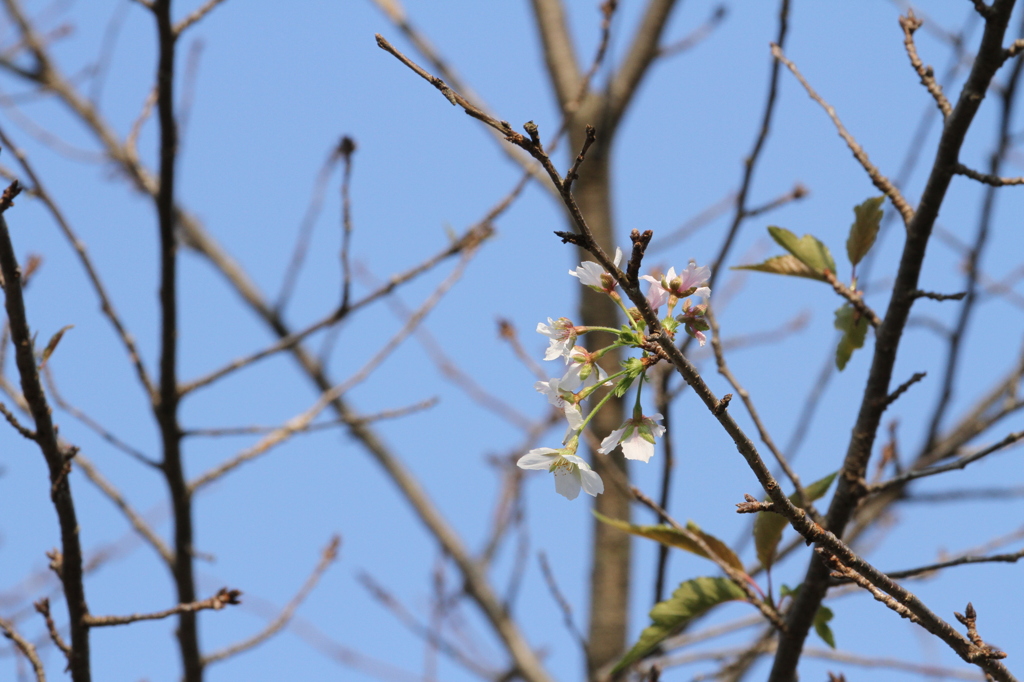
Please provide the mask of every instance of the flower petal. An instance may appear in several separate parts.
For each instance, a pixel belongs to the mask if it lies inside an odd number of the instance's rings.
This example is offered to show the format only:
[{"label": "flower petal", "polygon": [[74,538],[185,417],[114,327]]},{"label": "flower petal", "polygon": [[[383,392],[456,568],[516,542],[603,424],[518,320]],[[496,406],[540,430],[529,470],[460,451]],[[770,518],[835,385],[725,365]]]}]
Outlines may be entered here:
[{"label": "flower petal", "polygon": [[517,467],[524,469],[537,469],[548,470],[553,462],[554,456],[560,451],[550,448],[545,448],[541,447],[530,451],[518,460]]},{"label": "flower petal", "polygon": [[626,427],[622,427],[610,433],[602,442],[598,452],[602,454],[610,454],[618,445],[622,437]]},{"label": "flower petal", "polygon": [[583,490],[591,496],[595,496],[604,492],[604,486],[603,481],[597,473],[589,469],[580,471],[581,479],[581,483]]},{"label": "flower petal", "polygon": [[578,473],[574,473],[573,468],[567,461],[566,463],[555,468],[554,472],[556,492],[571,500],[575,499],[579,494],[581,487],[581,479]]},{"label": "flower petal", "polygon": [[643,437],[639,429],[636,429],[630,436],[622,442],[622,450],[625,458],[638,461],[648,462],[654,453],[654,444]]}]

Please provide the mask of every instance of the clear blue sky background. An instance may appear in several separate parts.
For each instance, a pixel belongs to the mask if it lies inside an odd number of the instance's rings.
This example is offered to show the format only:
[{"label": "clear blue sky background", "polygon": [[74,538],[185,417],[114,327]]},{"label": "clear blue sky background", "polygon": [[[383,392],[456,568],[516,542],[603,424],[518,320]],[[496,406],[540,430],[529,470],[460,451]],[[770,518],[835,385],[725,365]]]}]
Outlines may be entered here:
[{"label": "clear blue sky background", "polygon": [[[449,228],[461,233],[510,190],[520,174],[484,130],[373,43],[377,31],[417,59],[399,33],[369,2],[227,1],[190,32],[181,44],[181,73],[190,49],[202,46],[180,156],[179,196],[270,296],[276,294],[318,170],[343,133],[357,140],[352,184],[354,261],[381,280],[445,248]],[[300,437],[208,489],[197,501],[196,548],[215,557],[198,565],[202,595],[226,585],[245,591],[244,606],[201,616],[202,647],[209,652],[255,633],[297,591],[333,532],[343,537],[340,559],[299,612],[300,625],[362,654],[422,678],[427,648],[361,587],[356,576],[366,571],[426,623],[438,548],[375,464],[346,436],[328,430]],[[633,228],[665,234],[736,189],[761,116],[776,25],[776,2],[733,3],[725,22],[700,46],[654,65],[626,118],[616,146],[614,200],[620,243]],[[532,331],[538,321],[574,313],[579,283],[566,274],[576,256],[550,233],[565,226],[558,205],[532,186],[505,215],[460,282],[424,324],[462,369],[524,414],[538,418],[548,409],[531,376],[496,335],[498,317],[515,324],[528,351],[540,361],[546,342]],[[511,455],[524,434],[450,384],[413,338],[348,397],[366,414],[438,397],[434,409],[378,425],[384,437],[475,551],[485,539],[500,479],[487,457]],[[904,54],[896,3],[794,2],[787,52],[885,173],[896,174],[921,116],[934,106]],[[112,166],[58,152],[21,123],[28,118],[79,150],[95,153],[96,143],[66,112],[45,98],[28,97],[1,111],[2,124],[24,149],[94,257],[151,370],[158,354],[156,228],[151,203],[129,190]],[[29,321],[42,339],[73,323],[50,364],[66,399],[154,458],[159,457],[156,427],[134,375],[69,247],[39,204],[24,196],[8,215],[19,254],[40,253],[45,259],[28,292]],[[752,206],[770,201],[802,181],[809,197],[745,224],[728,264],[751,263],[779,250],[766,239],[767,224],[813,233],[831,247],[846,278],[845,243],[854,205],[877,193],[824,114],[784,72],[775,123],[750,196]],[[777,442],[784,445],[833,343],[834,293],[810,281],[729,273],[714,292],[725,339],[772,330],[806,309],[809,324],[781,342],[735,351],[728,357]],[[516,126],[533,119],[547,135],[559,126],[527,2],[409,1],[407,13],[496,113]],[[582,679],[581,656],[539,574],[536,552],[546,552],[581,629],[585,625],[590,529],[589,499],[563,500],[547,475],[531,471],[526,480],[529,555],[515,613],[557,679]],[[89,92],[89,73],[112,22],[120,24],[100,98],[103,112],[124,136],[141,110],[155,70],[154,27],[144,8],[124,1],[25,3],[43,28],[74,27],[53,46],[61,67]],[[0,436],[0,614],[10,616],[53,588],[43,553],[59,543],[42,457],[8,427]],[[748,529],[732,505],[759,488],[726,435],[690,394],[677,401],[677,462],[673,513],[730,542]],[[116,614],[166,609],[175,600],[168,574],[108,501],[77,473],[72,482],[87,551],[117,550],[86,584],[92,613]],[[887,533],[871,538],[871,559],[884,570],[917,566],[1019,529],[1024,505],[1016,501],[900,506]],[[182,257],[181,376],[196,377],[271,342],[270,335],[207,264],[186,250]],[[281,423],[310,406],[316,396],[287,357],[274,357],[186,399],[181,418],[189,428]],[[1018,566],[963,567],[911,588],[946,620],[973,600],[984,638],[1010,651],[1009,667],[1022,654]],[[966,668],[940,643],[860,593],[833,602],[835,639],[844,651]],[[988,296],[978,308],[951,414],[959,415],[1016,361],[1024,328],[1020,305]],[[93,631],[95,679],[170,681],[179,677],[172,621]],[[805,482],[839,468],[874,346],[871,337],[843,374],[833,378],[818,407],[819,416],[794,461]],[[242,657],[209,668],[209,680],[371,679],[365,672],[341,666],[292,629]],[[930,374],[885,415],[899,419],[900,448],[908,457],[920,446],[941,379],[945,344],[921,323],[907,330],[895,374],[897,384],[919,370]],[[339,203],[335,173],[288,319],[297,328],[330,312],[339,295]],[[59,411],[62,436],[77,444],[166,536],[170,531],[163,481]],[[347,321],[329,365],[338,381],[355,372],[403,323],[384,305]],[[984,270],[998,280],[1021,264],[1022,189],[1001,190]],[[1012,450],[958,473],[919,484],[914,491],[1021,484],[1019,453]],[[980,186],[955,178],[938,222],[964,242],[974,239]],[[713,259],[729,220],[725,214],[687,240],[650,257],[649,266]],[[962,288],[958,253],[933,239],[922,279],[923,288],[951,293]],[[252,443],[251,436],[186,441],[187,471],[196,476]],[[896,222],[877,248],[868,302],[881,312],[902,245]],[[656,548],[637,543],[632,632],[647,625]],[[973,126],[962,160],[983,169],[995,136],[995,98],[989,98]],[[597,42],[597,1],[568,3],[579,54],[588,60]],[[707,19],[715,3],[680,2],[666,34],[679,40]],[[636,23],[640,2],[624,2],[613,33],[608,64],[618,64]],[[928,22],[956,31],[973,11],[969,2],[928,2]],[[905,677],[807,659],[800,669],[804,680],[845,669],[849,679]],[[452,269],[450,263],[399,292],[405,305],[416,308]],[[934,121],[905,194],[916,202],[933,154],[939,127]],[[924,28],[917,35],[922,59],[943,74],[950,48]],[[697,557],[677,555],[670,564],[671,585],[714,569]],[[775,585],[801,581],[807,550],[776,569]],[[960,304],[925,302],[914,313],[950,324]],[[515,564],[515,544],[508,544],[490,575],[501,590]],[[705,351],[693,354],[716,394],[728,392]],[[657,490],[658,459],[632,470],[642,489]],[[138,147],[152,164],[157,136],[150,120]],[[50,679],[61,679],[61,657],[51,647],[44,652]],[[1018,415],[1003,422],[981,445],[1023,427]],[[473,679],[442,657],[438,679]],[[25,92],[25,86],[3,75],[0,90],[5,97]],[[5,648],[0,680],[14,679],[16,667]],[[42,637],[39,617],[20,620],[24,633]],[[706,666],[669,671],[663,679],[688,679]],[[466,604],[470,627],[485,632],[474,606]],[[721,619],[753,613],[749,607],[731,606]],[[1019,152],[1004,174],[1024,174]],[[972,51],[981,33],[976,21],[966,45]],[[6,24],[0,36],[6,47],[15,37]],[[488,634],[480,647],[500,652]],[[541,444],[557,444],[560,427]],[[178,17],[195,7],[177,2]]]}]

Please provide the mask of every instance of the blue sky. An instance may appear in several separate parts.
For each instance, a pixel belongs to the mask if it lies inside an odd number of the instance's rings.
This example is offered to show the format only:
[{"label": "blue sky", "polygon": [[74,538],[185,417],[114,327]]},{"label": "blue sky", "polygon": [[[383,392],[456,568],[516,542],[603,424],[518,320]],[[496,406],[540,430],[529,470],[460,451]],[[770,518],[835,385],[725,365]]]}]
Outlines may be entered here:
[{"label": "blue sky", "polygon": [[[180,73],[193,49],[199,54],[180,160],[179,197],[270,297],[276,295],[318,171],[341,134],[357,140],[352,180],[353,259],[368,276],[355,284],[358,293],[438,252],[507,193],[520,176],[486,131],[376,45],[377,32],[415,59],[415,53],[370,1],[287,3],[228,0],[188,33],[181,46]],[[202,595],[226,585],[245,591],[245,606],[201,616],[202,643],[207,652],[251,635],[300,587],[332,534],[343,537],[340,558],[299,612],[302,622],[338,644],[422,678],[428,657],[425,645],[368,595],[357,577],[366,572],[427,623],[438,548],[380,470],[351,438],[329,429],[297,438],[211,487],[197,499],[197,546],[215,559],[198,565]],[[741,3],[699,47],[655,64],[624,121],[615,149],[614,207],[621,244],[631,229],[654,229],[655,241],[736,189],[761,116],[776,22],[776,3]],[[463,371],[524,414],[539,419],[548,407],[532,386],[535,379],[497,336],[497,318],[513,322],[527,351],[540,362],[546,342],[531,330],[546,317],[572,316],[578,291],[575,252],[551,234],[565,223],[548,193],[530,185],[424,325]],[[473,551],[485,541],[500,478],[488,458],[509,456],[523,441],[523,432],[451,384],[414,337],[348,396],[365,415],[437,397],[433,409],[379,424],[380,432]],[[18,98],[0,112],[0,125],[21,145],[88,248],[152,370],[158,341],[156,232],[153,208],[106,163],[68,157],[22,123],[28,118],[79,150],[95,153],[96,142],[66,111],[46,98]],[[921,116],[935,106],[906,59],[896,3],[794,3],[786,52],[885,173],[896,174]],[[38,203],[24,196],[7,216],[19,254],[40,253],[45,262],[27,292],[30,322],[41,340],[73,323],[50,363],[63,396],[138,449],[157,457],[158,433],[135,378],[72,251]],[[789,73],[783,73],[776,119],[750,195],[758,206],[803,183],[810,196],[745,223],[727,265],[754,262],[777,252],[764,228],[773,223],[829,244],[846,279],[844,247],[854,205],[877,193],[824,114]],[[831,313],[839,303],[828,287],[761,274],[722,274],[720,319],[725,339],[771,330],[807,310],[808,325],[781,341],[735,351],[728,358],[776,441],[784,445],[835,339]],[[515,126],[532,119],[549,135],[559,124],[527,2],[408,1],[407,14],[492,109]],[[581,627],[585,623],[590,523],[587,500],[557,497],[548,476],[530,471],[525,482],[529,552],[515,613],[557,679],[581,679],[581,658],[541,577],[536,555],[545,552]],[[101,109],[122,136],[128,133],[146,98],[155,66],[154,29],[145,9],[126,1],[25,4],[48,30],[67,24],[75,29],[52,45],[60,65],[88,93],[89,73],[112,21],[120,23],[100,99]],[[760,490],[729,439],[692,395],[683,394],[672,417],[680,427],[672,513],[730,542],[748,531],[733,505]],[[0,596],[21,608],[51,588],[21,582],[45,571],[45,551],[59,543],[41,456],[10,429],[0,429]],[[86,550],[122,547],[86,584],[90,607],[97,615],[160,610],[174,602],[168,574],[108,501],[77,474],[72,479]],[[1017,500],[898,507],[886,532],[869,538],[870,559],[883,570],[918,566],[1019,529],[1023,503]],[[182,252],[181,375],[194,378],[273,341],[271,336],[206,261]],[[186,399],[181,420],[189,428],[279,424],[311,406],[317,397],[287,356],[264,361]],[[974,602],[983,636],[1014,654],[1023,602],[1011,565],[960,567],[910,588],[944,619]],[[929,376],[891,408],[907,458],[921,445],[942,377],[945,346],[926,321],[954,321],[958,304],[924,301],[903,340],[894,382],[924,370]],[[833,628],[842,650],[966,668],[943,646],[861,593],[835,600]],[[1020,305],[989,295],[977,309],[950,415],[954,420],[1017,361],[1024,326]],[[805,482],[839,468],[874,347],[868,344],[828,385],[795,464]],[[93,632],[96,679],[178,679],[171,621]],[[295,627],[253,651],[209,669],[209,679],[373,679],[324,655]],[[297,328],[321,318],[338,302],[340,205],[335,171],[287,319]],[[58,410],[60,427],[166,536],[170,531],[162,480]],[[342,324],[329,367],[338,381],[356,372],[403,323],[386,305],[376,305]],[[1022,190],[1001,190],[983,269],[998,281],[1020,265]],[[1010,450],[960,472],[920,483],[914,492],[1020,485],[1019,452]],[[968,243],[977,229],[981,187],[958,177],[939,216],[942,229]],[[727,212],[693,236],[650,257],[649,266],[713,259],[730,217]],[[963,287],[959,254],[933,238],[922,278],[922,288],[951,293]],[[186,468],[195,477],[254,442],[251,437],[188,438]],[[877,248],[868,302],[881,312],[902,245],[895,221]],[[996,97],[983,104],[961,158],[970,166],[984,168],[996,131]],[[637,543],[632,632],[640,633],[650,605],[655,547]],[[568,3],[579,54],[590,57],[598,37],[597,3]],[[696,0],[678,6],[666,35],[678,40],[706,20],[715,4]],[[969,2],[930,2],[926,20],[956,31],[972,12]],[[452,262],[399,290],[405,306],[416,309],[452,270]],[[639,3],[628,2],[616,19],[608,60],[616,65],[627,47]],[[917,35],[921,58],[942,74],[949,63],[949,46],[923,28]],[[913,202],[920,193],[940,131],[934,121],[905,193]],[[500,593],[515,573],[515,542],[504,546],[490,575]],[[711,565],[681,554],[669,566],[672,582],[712,573]],[[776,568],[775,584],[800,582],[807,551]],[[729,390],[706,352],[692,356],[718,396]],[[843,668],[853,680],[862,670],[806,659],[800,670],[806,680]],[[661,466],[632,467],[638,486],[656,491]],[[149,120],[138,143],[143,160],[155,160],[156,128]],[[1023,427],[1017,414],[975,443],[982,446]],[[442,656],[437,679],[473,679]],[[504,661],[489,633],[478,639],[497,667]],[[26,87],[5,74],[0,93],[13,98]],[[462,608],[475,631],[487,632],[473,605]],[[753,608],[730,605],[715,620],[747,615]],[[63,664],[47,650],[48,674],[60,680]],[[687,679],[707,668],[686,667],[662,679]],[[0,679],[14,679],[15,663],[0,658]],[[1024,175],[1019,153],[1003,174]],[[43,633],[37,617],[21,626],[33,636]],[[873,679],[904,679],[903,674],[872,671]],[[555,446],[560,426],[539,444]],[[447,586],[460,582],[449,566]]]}]

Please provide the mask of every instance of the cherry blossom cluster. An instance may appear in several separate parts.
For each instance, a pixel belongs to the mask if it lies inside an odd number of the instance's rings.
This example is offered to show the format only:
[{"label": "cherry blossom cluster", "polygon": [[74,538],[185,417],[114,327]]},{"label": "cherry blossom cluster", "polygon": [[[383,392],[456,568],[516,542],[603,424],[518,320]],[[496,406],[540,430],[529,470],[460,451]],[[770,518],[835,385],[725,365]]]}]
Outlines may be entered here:
[{"label": "cherry blossom cluster", "polygon": [[[570,319],[562,317],[537,324],[537,332],[550,338],[544,360],[563,360],[568,369],[563,376],[535,383],[535,388],[564,413],[568,426],[561,448],[535,448],[518,460],[519,468],[547,470],[554,474],[556,491],[570,500],[576,499],[581,489],[594,497],[605,490],[602,479],[577,452],[580,434],[604,404],[613,396],[622,397],[635,383],[636,397],[632,416],[603,439],[598,452],[607,456],[619,446],[627,459],[648,462],[653,455],[656,439],[665,433],[665,427],[658,423],[662,414],[644,415],[641,408],[641,393],[648,369],[659,361],[658,355],[649,351],[649,343],[645,335],[646,325],[636,309],[628,309],[617,291],[618,281],[597,262],[587,261],[568,273],[579,279],[581,284],[609,296],[624,311],[628,323],[620,328],[575,326]],[[673,338],[680,328],[704,346],[709,326],[705,320],[710,289],[706,286],[711,270],[692,261],[678,276],[672,267],[662,277],[642,276],[651,284],[646,296],[647,303],[657,315],[662,306],[667,306],[667,314],[661,322],[664,332]],[[609,376],[596,362],[605,354],[617,347],[638,348],[642,354],[622,361],[622,370]],[[603,331],[616,335],[616,340],[609,346],[590,352],[576,343],[579,337],[591,331]],[[582,403],[602,387],[612,388],[585,416]],[[617,268],[623,255],[617,248],[614,263]],[[693,304],[691,295],[699,301]]]}]

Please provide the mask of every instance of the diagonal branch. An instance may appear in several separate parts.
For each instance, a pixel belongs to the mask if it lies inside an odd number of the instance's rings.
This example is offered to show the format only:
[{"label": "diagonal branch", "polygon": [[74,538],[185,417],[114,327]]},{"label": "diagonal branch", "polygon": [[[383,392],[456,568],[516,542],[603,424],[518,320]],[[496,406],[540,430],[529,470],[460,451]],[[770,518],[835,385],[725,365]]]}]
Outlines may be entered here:
[{"label": "diagonal branch", "polygon": [[288,625],[297,609],[305,600],[316,586],[325,572],[336,559],[340,542],[340,537],[335,535],[322,553],[320,560],[301,588],[275,619],[262,631],[250,638],[204,656],[204,665],[224,660],[259,645],[279,632]]},{"label": "diagonal branch", "polygon": [[[33,343],[24,305],[21,276],[6,220],[0,212],[0,270],[3,274],[5,303],[22,391],[35,425],[35,440],[46,462],[49,474],[51,499],[58,518],[62,542],[60,579],[64,590],[70,621],[72,649],[68,664],[73,682],[87,682],[91,679],[89,631],[86,621],[88,610],[84,588],[79,526],[68,477],[75,448],[66,448],[60,443],[36,364]],[[4,193],[4,204],[10,205],[10,196],[18,194],[16,183]]]},{"label": "diagonal branch", "polygon": [[[977,57],[961,93],[958,103],[946,121],[929,177],[916,212],[911,212],[906,203],[907,235],[888,309],[877,332],[874,354],[867,384],[845,458],[837,490],[833,497],[827,517],[827,527],[838,535],[842,534],[865,490],[863,481],[888,394],[899,343],[914,301],[926,248],[936,219],[952,178],[962,144],[992,80],[1001,63],[1002,43],[1013,6],[1013,0],[997,0],[992,6],[992,15],[987,22]],[[800,592],[790,610],[787,621],[791,629],[780,638],[770,682],[789,682],[793,679],[805,638],[827,589],[829,569],[815,556],[811,561]],[[1012,679],[1010,672],[992,661],[981,666],[999,679]],[[843,563],[863,573],[840,556]],[[887,193],[892,198],[901,195]]]},{"label": "diagonal branch", "polygon": [[150,620],[158,620],[185,613],[194,613],[201,610],[222,610],[225,606],[239,604],[240,591],[226,588],[222,588],[213,596],[203,600],[178,605],[162,611],[149,613],[141,613],[122,616],[87,616],[87,621],[90,626],[97,627],[124,625],[136,622]]},{"label": "diagonal branch", "polygon": [[2,631],[4,636],[12,641],[17,649],[28,659],[33,669],[37,682],[45,682],[46,679],[45,670],[33,644],[21,636],[15,628],[13,623],[0,617],[0,631]]},{"label": "diagonal branch", "polygon": [[952,113],[952,107],[935,78],[934,71],[931,66],[925,66],[919,56],[913,38],[914,32],[922,25],[922,21],[915,16],[912,9],[908,9],[907,15],[899,17],[899,22],[904,34],[904,44],[912,66],[920,77],[922,83],[935,100],[938,107],[945,119]]},{"label": "diagonal branch", "polygon": [[904,223],[908,225],[914,216],[914,210],[904,198],[898,188],[871,162],[866,153],[857,141],[847,130],[838,117],[833,107],[826,102],[810,85],[792,62],[786,58],[778,45],[773,44],[771,48],[773,56],[787,66],[805,89],[809,96],[824,109],[837,129],[838,134],[847,144],[854,156],[868,174],[875,186],[887,196],[903,218]]}]

